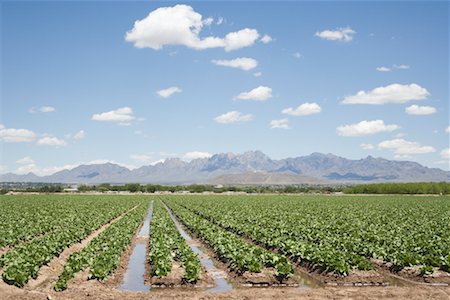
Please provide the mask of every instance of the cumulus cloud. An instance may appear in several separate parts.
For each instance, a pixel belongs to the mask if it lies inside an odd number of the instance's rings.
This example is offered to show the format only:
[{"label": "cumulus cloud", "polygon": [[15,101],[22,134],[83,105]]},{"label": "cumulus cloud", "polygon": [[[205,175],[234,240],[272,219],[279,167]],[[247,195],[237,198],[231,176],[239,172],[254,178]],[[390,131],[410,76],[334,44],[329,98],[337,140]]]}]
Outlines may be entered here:
[{"label": "cumulus cloud", "polygon": [[94,114],[91,119],[95,121],[112,122],[116,122],[124,124],[129,123],[129,122],[134,120],[135,118],[133,115],[133,110],[129,107],[123,107],[118,109],[98,114]]},{"label": "cumulus cloud", "polygon": [[229,60],[212,60],[211,62],[217,65],[222,66],[228,67],[237,68],[247,71],[253,69],[258,66],[258,62],[255,59],[251,58],[244,57],[240,57],[235,59]]},{"label": "cumulus cloud", "polygon": [[392,69],[408,69],[411,67],[408,65],[401,64],[399,65],[395,64],[391,66],[393,67],[384,67],[386,66],[377,67],[376,70],[380,72],[390,72],[394,70]]},{"label": "cumulus cloud", "polygon": [[224,48],[226,52],[253,45],[259,37],[259,33],[254,29],[245,28],[236,32],[230,32],[223,38],[211,36],[205,37],[200,36],[203,26],[211,25],[212,19],[202,19],[202,15],[194,11],[192,7],[187,5],[178,5],[171,7],[162,7],[150,12],[148,16],[141,20],[135,21],[133,28],[125,34],[125,40],[133,43],[136,48],[150,48],[156,50],[162,49],[166,45],[180,45],[197,50],[202,50],[212,48]]},{"label": "cumulus cloud", "polygon": [[286,118],[282,119],[276,120],[272,120],[270,123],[270,128],[275,129],[290,129],[289,122],[290,121]]},{"label": "cumulus cloud", "polygon": [[10,143],[25,142],[31,142],[35,140],[36,139],[36,135],[34,132],[27,129],[23,129],[7,128],[0,124],[0,140],[6,142]]},{"label": "cumulus cloud", "polygon": [[395,124],[387,125],[382,120],[367,121],[365,120],[355,124],[344,125],[337,127],[337,134],[341,136],[352,137],[366,136],[375,134],[383,132],[390,132],[396,130],[401,127]]},{"label": "cumulus cloud", "polygon": [[231,111],[226,113],[225,113],[214,118],[214,120],[218,123],[224,124],[237,123],[242,123],[251,121],[253,119],[253,115],[251,114],[242,114],[241,112],[235,111]]},{"label": "cumulus cloud", "polygon": [[437,112],[437,110],[435,107],[429,106],[424,106],[412,105],[410,106],[405,108],[405,112],[408,114],[413,115],[428,115],[433,114]]},{"label": "cumulus cloud", "polygon": [[163,98],[168,98],[174,94],[177,93],[181,93],[182,91],[179,87],[175,86],[173,86],[168,88],[160,90],[155,93],[159,94],[157,95]]},{"label": "cumulus cloud", "polygon": [[450,133],[450,126],[448,126],[445,130],[445,132]]},{"label": "cumulus cloud", "polygon": [[265,101],[271,98],[272,98],[272,89],[269,87],[264,86],[260,86],[258,87],[251,90],[252,91],[244,92],[240,93],[235,99],[242,100]]},{"label": "cumulus cloud", "polygon": [[316,36],[326,40],[349,42],[353,39],[354,34],[357,32],[355,31],[349,27],[344,27],[346,28],[338,28],[334,30],[325,30],[320,32],[316,32],[315,35]]},{"label": "cumulus cloud", "polygon": [[67,146],[67,142],[62,139],[58,139],[57,137],[53,137],[48,136],[40,138],[37,142],[37,145],[41,146],[45,146],[62,147]]},{"label": "cumulus cloud", "polygon": [[397,69],[409,69],[410,67],[409,65],[401,64],[400,65],[394,64],[393,67]]},{"label": "cumulus cloud", "polygon": [[374,145],[370,144],[362,143],[364,144],[360,144],[360,147],[365,150],[372,150],[376,147]]},{"label": "cumulus cloud", "polygon": [[183,155],[183,160],[190,161],[195,159],[204,158],[208,158],[212,156],[213,155],[207,152],[195,151],[191,151],[193,152],[188,152]]},{"label": "cumulus cloud", "polygon": [[262,76],[262,72],[257,72],[253,73],[253,76],[258,77]]},{"label": "cumulus cloud", "polygon": [[50,106],[43,106],[39,108],[34,107],[30,108],[29,111],[31,113],[47,113],[54,112],[57,110],[54,107]]},{"label": "cumulus cloud", "polygon": [[380,105],[388,103],[405,103],[412,100],[422,100],[427,98],[430,94],[427,90],[419,85],[413,83],[408,85],[397,84],[393,84],[386,86],[382,87],[378,87],[372,90],[368,91],[359,91],[356,95],[348,96],[343,99],[341,103],[346,104],[363,104]]},{"label": "cumulus cloud", "polygon": [[383,141],[378,144],[378,149],[385,149],[394,151],[395,154],[399,155],[403,155],[422,154],[431,153],[437,151],[433,147],[429,146],[423,146],[417,142],[413,142],[402,139],[395,139]]},{"label": "cumulus cloud", "polygon": [[260,39],[261,42],[265,44],[269,43],[273,41],[272,37],[266,34]]},{"label": "cumulus cloud", "polygon": [[391,70],[391,69],[387,67],[381,66],[382,67],[377,67],[376,70],[380,72],[390,72]]},{"label": "cumulus cloud", "polygon": [[80,140],[85,138],[86,134],[84,130],[81,130],[79,131],[72,137],[76,140]]},{"label": "cumulus cloud", "polygon": [[311,103],[307,102],[300,105],[296,108],[289,107],[282,110],[282,113],[294,116],[303,116],[320,113],[321,111],[321,107],[316,103]]},{"label": "cumulus cloud", "polygon": [[152,156],[145,154],[134,154],[130,155],[130,157],[131,159],[142,163],[147,163],[149,164],[154,161],[153,160]]},{"label": "cumulus cloud", "polygon": [[450,160],[450,148],[447,148],[443,149],[440,153],[441,157],[448,160],[449,158]]},{"label": "cumulus cloud", "polygon": [[33,164],[35,163],[33,159],[29,156],[25,156],[27,157],[24,157],[16,161],[17,164],[22,164],[20,165],[27,164]]}]

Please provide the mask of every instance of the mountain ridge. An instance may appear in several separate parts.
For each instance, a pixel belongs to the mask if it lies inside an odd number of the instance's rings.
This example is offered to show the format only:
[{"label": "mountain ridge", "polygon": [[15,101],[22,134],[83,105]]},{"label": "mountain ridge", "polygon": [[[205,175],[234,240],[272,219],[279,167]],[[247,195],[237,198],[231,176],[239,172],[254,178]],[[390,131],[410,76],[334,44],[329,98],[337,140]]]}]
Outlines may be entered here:
[{"label": "mountain ridge", "polygon": [[[308,177],[311,183],[324,182],[336,183],[349,182],[407,182],[430,181],[450,181],[450,172],[435,168],[430,168],[411,161],[394,161],[379,157],[368,156],[365,158],[353,160],[338,156],[331,153],[325,154],[315,152],[310,155],[273,160],[261,151],[249,151],[241,154],[229,153],[218,153],[206,158],[200,158],[194,159],[189,162],[176,158],[169,158],[154,165],[142,166],[136,169],[131,169],[112,163],[80,165],[74,168],[62,170],[48,176],[38,176],[32,173],[21,175],[10,173],[0,175],[0,182],[49,182],[90,184],[99,183],[126,183],[133,182],[144,183],[177,184],[220,182],[220,178],[233,182],[255,182],[258,177],[262,180],[261,184],[275,184],[285,179],[290,183],[294,184],[298,178],[298,183],[308,183]],[[252,172],[261,172],[267,175],[255,176]],[[280,174],[285,174],[284,179]]]}]

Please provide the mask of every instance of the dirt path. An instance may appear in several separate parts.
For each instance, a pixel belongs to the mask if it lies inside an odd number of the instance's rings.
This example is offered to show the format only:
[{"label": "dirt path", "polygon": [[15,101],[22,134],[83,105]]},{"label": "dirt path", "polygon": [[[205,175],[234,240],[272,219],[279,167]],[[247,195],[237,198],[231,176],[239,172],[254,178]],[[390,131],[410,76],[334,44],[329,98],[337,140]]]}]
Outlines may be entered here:
[{"label": "dirt path", "polygon": [[315,299],[319,300],[326,299],[397,299],[420,300],[425,299],[442,300],[446,300],[450,299],[450,287],[433,287],[425,286],[384,288],[386,287],[328,287],[313,289],[283,288],[242,288],[222,293],[214,293],[190,289],[155,289],[146,293],[124,292],[112,289],[97,281],[88,281],[81,285],[72,285],[65,291],[60,293],[52,291],[46,293],[34,291],[29,291],[17,288],[13,286],[0,287],[1,300],[26,299],[33,300],[56,299],[61,300],[68,299],[79,300],[84,299],[97,300],[122,299],[126,300],[157,299],[176,299],[187,300],[200,299],[204,300],[227,299],[235,300],[239,299]]},{"label": "dirt path", "polygon": [[118,221],[125,215],[138,207],[137,205],[129,210],[125,212],[116,218],[105,224],[98,229],[93,232],[80,242],[72,245],[64,250],[58,257],[54,257],[49,263],[41,268],[38,275],[37,279],[32,279],[25,285],[24,289],[31,291],[47,291],[52,290],[53,286],[57,282],[59,275],[63,272],[65,264],[71,254],[80,251],[85,247],[95,238],[99,235],[107,228],[112,224]]}]

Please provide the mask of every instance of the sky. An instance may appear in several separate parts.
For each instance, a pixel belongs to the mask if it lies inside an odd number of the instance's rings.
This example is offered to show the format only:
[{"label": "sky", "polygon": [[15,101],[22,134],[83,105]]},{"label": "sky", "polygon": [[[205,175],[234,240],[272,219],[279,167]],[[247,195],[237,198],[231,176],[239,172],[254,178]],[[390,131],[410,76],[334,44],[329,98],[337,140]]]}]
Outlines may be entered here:
[{"label": "sky", "polygon": [[201,1],[185,2],[106,2],[2,1],[1,6],[1,71],[0,172],[48,174],[82,164],[113,162],[131,168],[152,164],[169,157],[179,157],[187,161],[217,153],[259,150],[276,159],[308,155],[314,152],[330,153],[351,159],[359,159],[371,156],[395,160],[411,160],[433,168],[449,170],[449,3],[428,1],[400,2],[320,2],[280,1],[214,2]]}]

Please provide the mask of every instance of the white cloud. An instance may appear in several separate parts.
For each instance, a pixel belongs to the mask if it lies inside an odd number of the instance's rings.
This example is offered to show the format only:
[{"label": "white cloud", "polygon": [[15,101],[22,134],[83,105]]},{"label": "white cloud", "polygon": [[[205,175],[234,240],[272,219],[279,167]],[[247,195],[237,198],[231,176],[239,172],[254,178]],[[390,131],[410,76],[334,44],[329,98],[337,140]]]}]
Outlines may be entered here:
[{"label": "white cloud", "polygon": [[211,17],[209,17],[207,18],[202,21],[204,25],[209,26],[211,26],[214,21],[215,20]]},{"label": "white cloud", "polygon": [[293,56],[298,59],[302,58],[303,57],[301,53],[300,52],[297,52],[293,53]]},{"label": "white cloud", "polygon": [[214,120],[218,123],[224,124],[237,123],[241,123],[250,121],[254,118],[252,114],[242,114],[241,112],[235,111],[231,111],[226,113],[225,113],[214,118]]},{"label": "white cloud", "polygon": [[80,140],[85,138],[86,134],[84,130],[81,130],[79,131],[72,137],[76,140]]},{"label": "white cloud", "polygon": [[44,107],[37,108],[33,107],[29,109],[29,112],[32,113],[47,113],[54,112],[57,110],[54,107],[50,106],[42,106]]},{"label": "white cloud", "polygon": [[225,51],[230,51],[235,50],[253,45],[255,42],[259,37],[257,30],[253,29],[246,28],[239,31],[235,32],[228,33],[225,37],[224,41],[225,43]]},{"label": "white cloud", "polygon": [[195,151],[191,151],[193,152],[188,152],[184,154],[182,158],[187,161],[190,161],[195,159],[204,158],[208,158],[212,156],[213,155],[207,152]]},{"label": "white cloud", "polygon": [[355,137],[371,135],[378,133],[385,132],[390,132],[400,128],[400,126],[393,124],[389,125],[385,125],[383,120],[367,121],[365,120],[355,124],[344,125],[337,127],[337,134],[341,136],[351,137]]},{"label": "white cloud", "polygon": [[394,64],[393,67],[397,69],[409,69],[410,67],[409,65],[401,64],[400,65]]},{"label": "white cloud", "polygon": [[447,148],[443,149],[440,153],[441,157],[448,160],[449,158],[450,160],[450,148]]},{"label": "white cloud", "polygon": [[64,140],[53,137],[47,136],[42,138],[41,138],[37,141],[37,145],[42,146],[47,146],[62,147],[67,146],[67,144]]},{"label": "white cloud", "polygon": [[111,122],[128,123],[133,120],[136,119],[134,118],[132,109],[129,107],[123,107],[116,110],[111,111],[98,114],[94,114],[92,117],[92,120],[97,121]]},{"label": "white cloud", "polygon": [[216,20],[216,25],[220,25],[224,23],[224,21],[225,21],[223,17],[219,17],[217,21]]},{"label": "white cloud", "polygon": [[353,36],[356,32],[352,29],[350,27],[347,27],[343,28],[338,28],[335,30],[325,30],[320,32],[316,32],[314,35],[323,39],[335,41],[350,42],[353,38]]},{"label": "white cloud", "polygon": [[271,98],[272,98],[272,89],[269,87],[264,86],[260,86],[258,87],[251,90],[252,91],[244,92],[240,93],[235,99],[244,100],[265,101]]},{"label": "white cloud", "polygon": [[387,67],[381,66],[382,67],[377,67],[376,70],[380,72],[390,72],[391,70],[391,69]]},{"label": "white cloud", "polygon": [[412,160],[413,158],[413,156],[406,154],[403,155],[399,154],[395,154],[394,157],[394,159],[399,160]]},{"label": "white cloud", "polygon": [[260,39],[261,42],[265,44],[269,43],[273,41],[272,37],[266,34]]},{"label": "white cloud", "polygon": [[253,75],[253,76],[258,77],[262,76],[262,72],[255,72]]},{"label": "white cloud", "polygon": [[44,106],[40,108],[40,112],[46,113],[50,112],[54,112],[57,110],[53,107],[49,106]]},{"label": "white cloud", "polygon": [[270,123],[270,128],[275,129],[290,129],[289,122],[290,121],[286,118],[282,119],[276,120],[272,120]]},{"label": "white cloud", "polygon": [[410,106],[405,108],[405,112],[408,114],[413,115],[428,115],[433,114],[437,112],[437,110],[435,107],[429,106],[424,106],[412,105]]},{"label": "white cloud", "polygon": [[133,154],[129,156],[131,157],[130,158],[136,161],[143,163],[149,163],[153,162],[153,160],[152,156],[145,154]]},{"label": "white cloud", "polygon": [[16,161],[17,164],[22,164],[20,165],[27,164],[33,164],[35,163],[33,159],[31,157],[27,156],[25,157],[24,157]]},{"label": "white cloud", "polygon": [[247,71],[253,69],[258,66],[258,63],[255,59],[251,58],[244,57],[240,57],[235,59],[229,60],[212,60],[211,62],[217,65],[222,66],[237,68]]},{"label": "white cloud", "polygon": [[360,147],[365,150],[372,150],[376,147],[375,146],[371,144],[367,144],[363,143],[364,144],[360,144]]},{"label": "white cloud", "polygon": [[282,113],[285,114],[296,116],[303,116],[320,113],[321,111],[321,107],[316,103],[311,103],[307,102],[300,105],[296,108],[289,107],[282,110]]},{"label": "white cloud", "polygon": [[427,98],[430,94],[427,90],[419,85],[413,83],[408,85],[397,84],[393,84],[386,86],[382,87],[378,87],[368,92],[364,91],[359,91],[356,95],[348,96],[343,99],[341,103],[346,104],[364,104],[379,105],[387,103],[405,103],[412,100],[422,100]]},{"label": "white cloud", "polygon": [[2,174],[6,172],[7,170],[8,172],[8,167],[4,165],[0,165],[0,174]]},{"label": "white cloud", "polygon": [[179,87],[175,86],[173,86],[166,89],[163,89],[156,92],[158,95],[159,96],[163,98],[168,98],[174,94],[177,93],[181,93],[182,91]]},{"label": "white cloud", "polygon": [[378,148],[381,149],[393,150],[395,154],[400,155],[422,154],[435,152],[436,151],[433,147],[429,146],[422,146],[420,143],[408,141],[403,139],[395,139],[391,140],[382,141],[382,142],[378,144]]},{"label": "white cloud", "polygon": [[36,139],[36,135],[34,132],[27,129],[6,128],[2,125],[0,125],[0,140],[6,142],[10,143],[25,142],[31,142],[35,140]]},{"label": "white cloud", "polygon": [[450,126],[448,126],[445,130],[445,132],[450,133]]},{"label": "white cloud", "polygon": [[162,7],[150,12],[148,16],[141,20],[137,20],[131,30],[126,33],[125,40],[133,43],[136,48],[150,48],[156,50],[162,49],[166,45],[181,45],[193,49],[200,50],[212,48],[223,48],[227,51],[234,50],[253,45],[259,37],[257,30],[247,28],[234,32],[229,33],[223,38],[211,36],[201,38],[200,34],[204,25],[208,25],[212,19],[202,20],[202,15],[194,11],[192,7],[187,5],[178,5],[171,7]]}]

